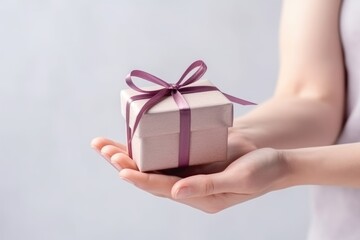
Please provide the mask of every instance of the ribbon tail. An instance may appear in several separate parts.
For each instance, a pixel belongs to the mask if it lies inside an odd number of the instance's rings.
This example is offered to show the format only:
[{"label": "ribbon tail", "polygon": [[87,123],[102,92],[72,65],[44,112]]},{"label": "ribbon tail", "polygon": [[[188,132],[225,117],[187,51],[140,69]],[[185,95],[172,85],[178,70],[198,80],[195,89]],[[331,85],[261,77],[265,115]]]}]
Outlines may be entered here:
[{"label": "ribbon tail", "polygon": [[187,87],[181,88],[181,92],[184,94],[192,93],[196,93],[210,91],[218,91],[222,93],[226,98],[232,102],[243,105],[256,105],[258,104],[242,99],[241,99],[225,93],[219,90],[217,87],[213,86],[189,86],[191,87]]},{"label": "ribbon tail", "polygon": [[231,101],[235,103],[237,103],[243,105],[257,105],[257,104],[246,100],[235,97],[231,95],[227,94],[223,92],[221,93]]}]

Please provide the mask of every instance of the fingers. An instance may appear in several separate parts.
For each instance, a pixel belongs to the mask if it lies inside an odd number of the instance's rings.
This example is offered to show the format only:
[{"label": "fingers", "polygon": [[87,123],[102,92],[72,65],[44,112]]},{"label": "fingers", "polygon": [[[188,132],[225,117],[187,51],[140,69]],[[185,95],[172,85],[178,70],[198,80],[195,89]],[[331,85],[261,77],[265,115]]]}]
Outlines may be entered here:
[{"label": "fingers", "polygon": [[[195,197],[196,193],[191,197],[180,199],[173,198],[172,190],[176,189],[176,185],[180,185],[181,180],[177,177],[151,173],[143,173],[135,170],[129,169],[123,169],[119,174],[122,179],[129,182],[133,184],[139,188],[156,196],[161,197],[172,199],[180,203],[185,204],[194,208],[198,209],[207,213],[216,213],[224,209],[234,205],[248,200],[257,196],[253,195],[233,193],[222,193],[212,194],[204,196],[199,196]],[[196,180],[195,178],[192,180]]]},{"label": "fingers", "polygon": [[100,137],[96,137],[98,138],[94,138],[91,142],[91,147],[101,154],[102,155],[109,161],[113,155],[120,152],[123,153],[127,153],[127,151],[126,146],[123,145],[119,143],[112,141],[112,140]]},{"label": "fingers", "polygon": [[127,168],[133,169],[137,170],[138,169],[135,162],[130,158],[128,157],[127,153],[127,149],[125,145],[116,142],[102,137],[96,137],[98,138],[94,138],[91,142],[91,147],[93,148],[100,154],[113,166],[119,171],[122,169]]},{"label": "fingers", "polygon": [[127,168],[131,169],[138,170],[137,166],[136,165],[135,161],[134,161],[126,154],[119,152],[120,153],[116,153],[110,158],[111,164],[113,164],[119,170]]},{"label": "fingers", "polygon": [[126,154],[126,151],[124,151],[120,148],[116,146],[111,145],[107,145],[103,147],[102,147],[100,151],[100,152],[104,157],[110,161],[113,156],[114,155],[118,153]]},{"label": "fingers", "polygon": [[124,169],[118,174],[122,179],[134,184],[134,185],[143,190],[151,193],[157,196],[171,198],[171,190],[173,186],[176,182],[180,180],[179,177],[163,175],[159,174],[151,173],[144,173],[131,169]]},{"label": "fingers", "polygon": [[220,193],[229,192],[230,187],[226,177],[221,173],[214,173],[216,174],[202,175],[197,175],[183,179],[177,182],[173,187],[171,191],[171,194],[174,199],[181,199],[201,197],[218,194]]},{"label": "fingers", "polygon": [[109,139],[101,137],[95,137],[91,142],[91,147],[100,152],[102,148],[108,145],[116,147],[124,152],[127,152],[127,149],[125,145],[121,144]]},{"label": "fingers", "polygon": [[176,176],[172,176],[154,173],[143,173],[133,169],[123,169],[119,175],[122,179],[132,183],[142,189],[155,195],[170,198],[177,200],[182,200],[186,199],[204,197],[221,193],[228,192],[229,186],[228,188],[227,183],[222,174],[198,175],[182,179]]},{"label": "fingers", "polygon": [[[168,198],[208,213],[216,213],[224,209],[229,207],[256,197],[265,193],[255,194],[244,194],[228,192],[221,192],[222,187],[221,176],[201,175],[182,179],[178,177],[152,173],[144,173],[131,169],[124,169],[118,174],[121,178],[133,184],[139,188],[156,196]],[[176,197],[179,189],[186,186],[191,188],[190,194],[185,198],[180,198]],[[202,188],[198,186],[205,185],[209,187]],[[196,181],[200,181],[198,185],[194,184]]]}]

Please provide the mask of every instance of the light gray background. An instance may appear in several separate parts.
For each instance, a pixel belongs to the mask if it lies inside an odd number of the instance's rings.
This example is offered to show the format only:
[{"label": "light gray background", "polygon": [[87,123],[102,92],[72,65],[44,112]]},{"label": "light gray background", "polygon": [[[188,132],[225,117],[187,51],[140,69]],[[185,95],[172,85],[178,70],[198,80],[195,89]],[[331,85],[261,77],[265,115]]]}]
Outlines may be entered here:
[{"label": "light gray background", "polygon": [[[119,90],[125,88],[124,77],[131,69],[143,69],[174,83],[192,61],[202,58],[210,68],[205,76],[225,92],[260,103],[270,97],[276,82],[278,63],[278,28],[281,1],[239,0],[218,1],[214,0],[180,1],[142,0],[75,0],[0,0],[0,147],[1,151],[0,168],[0,239],[8,240],[17,239],[88,239],[201,239],[289,239],[296,240],[305,239],[308,222],[308,189],[300,187],[272,193],[255,200],[233,207],[215,215],[209,215],[188,207],[147,194],[120,180],[116,172],[88,146],[91,138],[100,135],[124,141],[124,121],[120,114]],[[242,114],[250,109],[237,106],[236,114]]]}]

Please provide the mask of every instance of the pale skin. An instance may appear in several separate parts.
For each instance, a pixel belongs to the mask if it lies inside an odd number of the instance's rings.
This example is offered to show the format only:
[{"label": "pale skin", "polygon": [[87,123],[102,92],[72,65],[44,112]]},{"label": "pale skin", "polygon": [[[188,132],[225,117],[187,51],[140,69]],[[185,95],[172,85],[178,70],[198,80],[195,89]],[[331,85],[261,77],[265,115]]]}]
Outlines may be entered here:
[{"label": "pale skin", "polygon": [[141,189],[157,196],[165,197],[209,213],[215,213],[229,207],[273,191],[299,185],[331,185],[360,188],[360,143],[333,145],[340,133],[344,122],[345,98],[345,69],[339,31],[339,17],[341,0],[285,0],[283,5],[280,40],[280,71],[276,90],[273,97],[248,114],[235,120],[234,125],[229,131],[228,148],[229,156],[227,162],[216,163],[184,169],[152,173],[143,173],[138,170],[133,160],[128,157],[126,147],[121,144],[105,138],[96,138],[91,142],[92,147],[113,164],[119,171],[120,177]]}]

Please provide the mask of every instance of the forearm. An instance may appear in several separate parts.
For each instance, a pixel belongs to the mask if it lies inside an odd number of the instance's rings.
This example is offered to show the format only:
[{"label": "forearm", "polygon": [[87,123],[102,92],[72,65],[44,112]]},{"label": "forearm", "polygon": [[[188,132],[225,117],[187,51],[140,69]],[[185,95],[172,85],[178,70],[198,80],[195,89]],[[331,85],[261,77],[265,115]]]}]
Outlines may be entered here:
[{"label": "forearm", "polygon": [[329,102],[309,98],[297,97],[278,98],[274,97],[248,114],[235,120],[234,127],[230,131],[230,136],[235,138],[238,134],[252,142],[258,148],[266,147],[279,148],[294,148],[327,145],[334,143],[342,127],[342,111],[337,104],[334,105]]},{"label": "forearm", "polygon": [[321,147],[304,148],[302,149],[282,150],[281,153],[288,169],[286,176],[284,178],[283,187],[286,187],[298,185],[335,185],[340,186],[360,188],[360,142],[356,143]]}]

